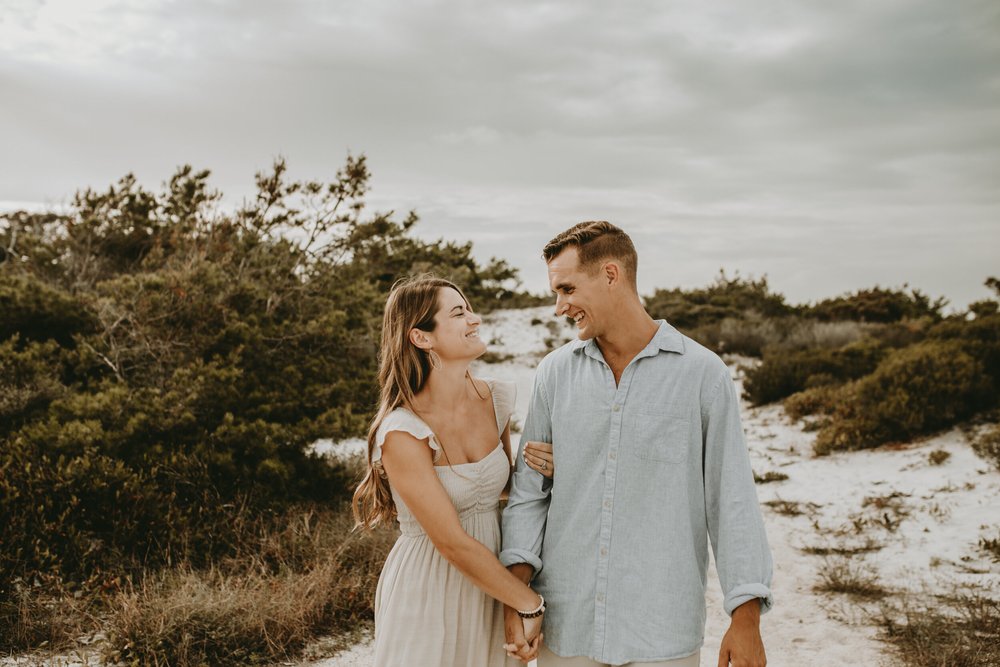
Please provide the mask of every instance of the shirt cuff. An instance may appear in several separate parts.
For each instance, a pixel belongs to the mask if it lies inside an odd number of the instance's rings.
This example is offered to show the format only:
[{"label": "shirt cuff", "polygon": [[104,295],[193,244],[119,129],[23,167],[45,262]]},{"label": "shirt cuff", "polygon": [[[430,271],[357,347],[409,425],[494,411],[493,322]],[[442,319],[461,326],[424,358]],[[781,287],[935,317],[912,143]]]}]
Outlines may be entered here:
[{"label": "shirt cuff", "polygon": [[506,567],[517,564],[524,563],[531,565],[534,569],[535,576],[542,568],[542,560],[532,552],[528,550],[513,548],[501,551],[499,558],[500,562]]},{"label": "shirt cuff", "polygon": [[770,610],[773,605],[773,597],[769,588],[762,584],[744,584],[736,587],[725,596],[724,603],[725,612],[731,617],[734,610],[743,604],[755,598],[759,599],[762,614]]}]

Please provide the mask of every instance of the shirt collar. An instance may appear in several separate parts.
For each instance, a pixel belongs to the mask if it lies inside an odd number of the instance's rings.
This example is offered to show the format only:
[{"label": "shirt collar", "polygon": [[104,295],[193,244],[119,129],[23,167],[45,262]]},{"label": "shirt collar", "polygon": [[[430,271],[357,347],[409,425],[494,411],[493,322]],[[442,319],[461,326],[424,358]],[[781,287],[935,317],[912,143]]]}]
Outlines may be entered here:
[{"label": "shirt collar", "polygon": [[[657,331],[644,349],[638,354],[637,358],[655,355],[660,351],[684,354],[684,346],[683,335],[664,320],[656,320],[658,327]],[[604,359],[594,338],[586,340],[575,339],[572,344],[572,351],[584,350],[587,355],[596,359]]]}]

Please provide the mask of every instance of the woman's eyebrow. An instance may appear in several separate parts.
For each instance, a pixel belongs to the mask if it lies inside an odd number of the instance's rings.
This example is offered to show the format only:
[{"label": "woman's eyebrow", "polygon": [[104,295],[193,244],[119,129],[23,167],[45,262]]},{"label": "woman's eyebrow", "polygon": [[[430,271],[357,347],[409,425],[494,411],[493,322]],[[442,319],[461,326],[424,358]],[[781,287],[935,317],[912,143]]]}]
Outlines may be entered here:
[{"label": "woman's eyebrow", "polygon": [[458,309],[460,310],[464,307],[461,305],[456,305],[451,309],[452,313],[455,309]]}]

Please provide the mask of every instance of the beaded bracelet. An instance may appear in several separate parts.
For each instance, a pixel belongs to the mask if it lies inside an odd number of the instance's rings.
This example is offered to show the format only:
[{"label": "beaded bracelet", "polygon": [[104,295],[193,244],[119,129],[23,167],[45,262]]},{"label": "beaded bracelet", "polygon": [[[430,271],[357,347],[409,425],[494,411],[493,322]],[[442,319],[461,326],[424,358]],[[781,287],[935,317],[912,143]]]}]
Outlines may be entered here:
[{"label": "beaded bracelet", "polygon": [[545,601],[543,596],[539,593],[540,603],[537,608],[531,611],[526,612],[517,610],[518,615],[523,619],[534,618],[542,615],[545,611]]}]

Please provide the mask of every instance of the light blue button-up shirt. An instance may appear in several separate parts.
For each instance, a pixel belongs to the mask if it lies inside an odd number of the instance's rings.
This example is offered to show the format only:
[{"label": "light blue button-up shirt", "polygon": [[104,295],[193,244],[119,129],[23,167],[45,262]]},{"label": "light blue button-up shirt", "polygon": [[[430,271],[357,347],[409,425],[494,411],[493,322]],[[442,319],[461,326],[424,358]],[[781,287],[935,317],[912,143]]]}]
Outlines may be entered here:
[{"label": "light blue button-up shirt", "polygon": [[[547,607],[543,627],[546,645],[559,656],[585,656],[608,664],[675,659],[695,653],[703,644],[708,543],[710,538],[728,613],[749,600],[759,597],[763,611],[770,609],[772,564],[740,420],[738,397],[727,367],[719,357],[661,320],[652,341],[626,366],[618,385],[595,341],[573,341],[549,354],[538,366],[508,504],[503,515],[503,549],[499,558],[505,565],[526,562],[536,569],[533,585],[545,598]],[[523,463],[523,448],[528,440],[553,443],[556,475],[550,481]]]}]

